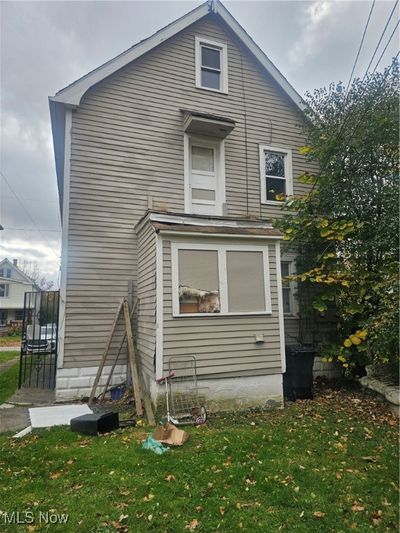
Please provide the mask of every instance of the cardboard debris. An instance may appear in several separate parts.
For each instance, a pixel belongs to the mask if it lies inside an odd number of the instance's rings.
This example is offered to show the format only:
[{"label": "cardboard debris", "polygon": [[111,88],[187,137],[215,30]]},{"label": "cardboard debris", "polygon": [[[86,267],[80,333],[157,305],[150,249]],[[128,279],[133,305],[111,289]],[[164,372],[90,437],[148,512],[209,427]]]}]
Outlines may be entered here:
[{"label": "cardboard debris", "polygon": [[153,438],[158,441],[162,443],[174,446],[180,446],[184,444],[189,438],[189,434],[183,430],[179,429],[174,425],[170,423],[167,423],[163,426],[157,426],[153,433]]}]

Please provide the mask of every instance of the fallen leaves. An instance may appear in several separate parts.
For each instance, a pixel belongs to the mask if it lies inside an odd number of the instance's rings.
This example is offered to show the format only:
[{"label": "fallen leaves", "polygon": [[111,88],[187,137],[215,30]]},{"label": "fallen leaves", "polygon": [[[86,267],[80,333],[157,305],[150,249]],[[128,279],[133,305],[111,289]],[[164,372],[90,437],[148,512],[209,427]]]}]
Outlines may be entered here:
[{"label": "fallen leaves", "polygon": [[352,505],[351,510],[354,512],[361,512],[365,510],[364,506],[360,505],[360,504],[356,502]]},{"label": "fallen leaves", "polygon": [[190,531],[194,531],[198,526],[199,525],[199,521],[197,519],[193,519],[191,522],[185,525],[185,529],[189,529]]}]

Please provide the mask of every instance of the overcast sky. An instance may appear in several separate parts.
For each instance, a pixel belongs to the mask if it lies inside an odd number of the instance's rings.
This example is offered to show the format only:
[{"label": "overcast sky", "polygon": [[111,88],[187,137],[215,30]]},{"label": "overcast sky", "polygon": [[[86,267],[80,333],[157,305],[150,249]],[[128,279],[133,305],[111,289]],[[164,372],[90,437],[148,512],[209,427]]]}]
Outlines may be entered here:
[{"label": "overcast sky", "polygon": [[[1,1],[1,149],[0,222],[6,230],[0,232],[0,259],[5,257],[37,261],[48,278],[57,282],[58,276],[61,235],[55,172],[47,97],[200,4],[192,1],[124,2],[101,1],[65,2],[7,2]],[[301,94],[326,85],[333,81],[348,80],[356,53],[371,5],[371,1],[317,1],[227,1],[223,3],[297,90]],[[363,74],[395,1],[377,0],[356,73]],[[398,48],[398,34],[382,59],[381,67],[387,65]],[[398,18],[396,11],[387,32],[389,36]]]}]

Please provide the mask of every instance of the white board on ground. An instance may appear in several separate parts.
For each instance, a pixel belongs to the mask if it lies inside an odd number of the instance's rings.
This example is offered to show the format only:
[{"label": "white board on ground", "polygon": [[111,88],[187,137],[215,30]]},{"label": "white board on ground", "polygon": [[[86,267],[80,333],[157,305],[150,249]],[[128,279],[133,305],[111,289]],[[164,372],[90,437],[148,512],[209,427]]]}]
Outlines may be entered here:
[{"label": "white board on ground", "polygon": [[66,405],[45,407],[31,408],[30,407],[29,412],[32,428],[39,428],[50,427],[60,425],[69,425],[72,418],[87,414],[92,414],[92,410],[86,405],[73,404],[71,405]]}]

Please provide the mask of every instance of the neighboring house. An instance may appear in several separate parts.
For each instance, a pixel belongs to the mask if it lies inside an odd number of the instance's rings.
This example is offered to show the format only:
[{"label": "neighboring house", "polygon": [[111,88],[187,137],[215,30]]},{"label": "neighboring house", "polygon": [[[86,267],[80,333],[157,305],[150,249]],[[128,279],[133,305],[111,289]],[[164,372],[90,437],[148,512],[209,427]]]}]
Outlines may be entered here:
[{"label": "neighboring house", "polygon": [[24,301],[25,292],[30,292],[38,290],[35,283],[25,274],[18,268],[17,260],[15,258],[12,262],[6,258],[0,262],[0,332],[5,330],[8,326],[21,323],[23,319]]},{"label": "neighboring house", "polygon": [[[294,271],[294,255],[281,258],[281,233],[273,228],[271,221],[280,215],[283,195],[302,194],[307,190],[296,178],[310,167],[298,150],[305,142],[301,129],[303,103],[299,95],[221,3],[217,1],[204,4],[50,97],[50,106],[62,221],[61,303],[56,398],[65,399],[88,394],[100,360],[118,303],[129,291],[130,283],[140,303],[135,318],[137,346],[148,386],[154,401],[164,392],[155,381],[167,371],[170,356],[196,356],[201,389],[208,399],[222,405],[250,405],[272,400],[282,403],[282,375],[285,371],[285,324],[293,337],[299,335],[294,286],[281,283],[281,275]],[[116,366],[115,381],[120,382],[126,375],[126,359]],[[113,362],[114,350],[107,363],[105,376]]]}]

